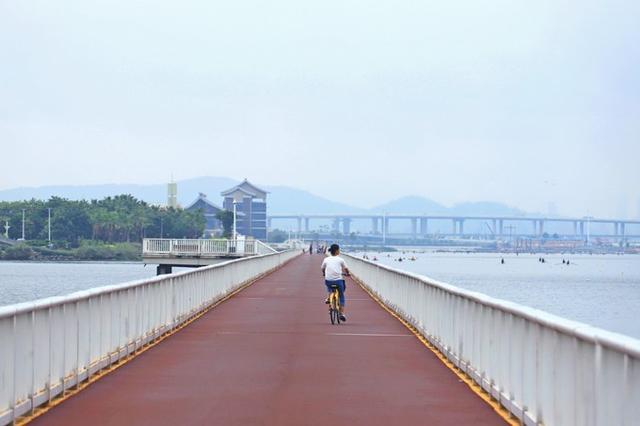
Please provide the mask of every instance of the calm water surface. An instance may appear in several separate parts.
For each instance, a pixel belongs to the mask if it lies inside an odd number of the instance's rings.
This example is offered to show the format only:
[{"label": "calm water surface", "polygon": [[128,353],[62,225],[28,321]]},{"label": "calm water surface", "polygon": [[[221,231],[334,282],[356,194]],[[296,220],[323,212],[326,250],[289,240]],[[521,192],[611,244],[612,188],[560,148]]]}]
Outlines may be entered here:
[{"label": "calm water surface", "polygon": [[145,267],[140,263],[50,263],[28,262],[0,262],[0,306],[33,300],[47,297],[64,295],[94,287],[121,283],[144,278],[154,277],[156,270],[155,264]]},{"label": "calm water surface", "polygon": [[[420,274],[464,288],[546,311],[564,317],[635,337],[640,339],[640,256],[592,255],[545,255],[545,264],[538,262],[539,255],[513,255],[487,254],[394,252],[386,254],[375,254],[383,264]],[[125,282],[155,276],[155,264],[145,267],[139,263],[66,263],[0,262],[0,306],[52,296],[63,295],[94,287]],[[399,257],[407,258],[415,255],[416,261],[395,261]],[[570,265],[562,265],[563,258],[571,261]],[[506,264],[500,263],[502,257]]]},{"label": "calm water surface", "polygon": [[[538,262],[539,255],[466,254],[462,253],[415,253],[407,251],[382,254],[367,253],[370,258],[376,255],[383,264],[427,276],[456,286],[543,310],[556,315],[634,337],[640,339],[640,255],[543,255],[545,263]],[[415,256],[417,260],[397,262],[398,257],[408,258]],[[570,261],[570,265],[562,264],[563,259]],[[501,264],[502,257],[506,263]]]}]

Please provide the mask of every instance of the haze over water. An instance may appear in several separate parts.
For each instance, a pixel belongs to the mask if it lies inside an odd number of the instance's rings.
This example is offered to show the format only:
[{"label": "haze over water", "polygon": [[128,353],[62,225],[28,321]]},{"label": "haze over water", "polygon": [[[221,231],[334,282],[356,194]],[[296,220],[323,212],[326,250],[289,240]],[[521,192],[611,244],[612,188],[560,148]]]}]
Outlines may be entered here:
[{"label": "haze over water", "polygon": [[[523,254],[517,255],[505,254],[425,253],[413,253],[409,251],[401,252],[375,254],[382,264],[420,274],[456,286],[545,311],[569,319],[640,339],[640,322],[637,318],[640,301],[640,256],[628,255],[543,255],[545,263],[538,262],[540,255]],[[406,260],[401,262],[394,260],[400,257],[406,258],[417,257],[415,261]],[[571,261],[570,265],[562,264],[563,259]],[[374,252],[368,252],[369,257],[373,258]],[[505,258],[505,264],[501,264],[500,259]]]}]

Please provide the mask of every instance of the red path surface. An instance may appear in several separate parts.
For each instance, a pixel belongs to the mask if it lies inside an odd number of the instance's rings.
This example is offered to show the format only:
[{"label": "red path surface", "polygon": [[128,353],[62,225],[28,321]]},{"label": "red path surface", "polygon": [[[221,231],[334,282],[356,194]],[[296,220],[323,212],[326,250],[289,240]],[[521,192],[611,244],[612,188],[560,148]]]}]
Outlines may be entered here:
[{"label": "red path surface", "polygon": [[339,326],[330,325],[326,306],[322,302],[325,295],[319,268],[322,256],[299,256],[281,269],[262,279],[215,308],[193,323],[35,420],[34,424],[55,425],[253,425],[505,425],[504,421],[449,370],[399,322],[384,310],[353,282],[347,284],[347,323]]}]

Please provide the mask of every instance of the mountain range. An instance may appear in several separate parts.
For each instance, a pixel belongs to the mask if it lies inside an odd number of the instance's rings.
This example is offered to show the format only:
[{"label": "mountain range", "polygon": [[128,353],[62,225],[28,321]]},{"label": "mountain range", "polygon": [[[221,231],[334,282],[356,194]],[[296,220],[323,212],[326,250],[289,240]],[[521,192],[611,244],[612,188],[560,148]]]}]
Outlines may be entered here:
[{"label": "mountain range", "polygon": [[[425,197],[415,196],[405,196],[369,209],[350,205],[330,200],[301,189],[285,186],[257,185],[269,191],[268,206],[269,214],[339,214],[376,213],[445,215],[518,216],[527,215],[525,211],[497,202],[465,202],[449,207]],[[135,184],[103,184],[101,185],[63,185],[19,188],[0,190],[0,201],[14,201],[32,199],[46,199],[55,196],[71,199],[97,199],[120,194],[130,194],[149,203],[156,204],[166,204],[166,184],[139,185]],[[177,181],[178,187],[178,203],[186,207],[196,200],[199,193],[204,193],[210,201],[219,205],[223,204],[220,192],[236,185],[239,181],[224,177],[200,177]]]}]

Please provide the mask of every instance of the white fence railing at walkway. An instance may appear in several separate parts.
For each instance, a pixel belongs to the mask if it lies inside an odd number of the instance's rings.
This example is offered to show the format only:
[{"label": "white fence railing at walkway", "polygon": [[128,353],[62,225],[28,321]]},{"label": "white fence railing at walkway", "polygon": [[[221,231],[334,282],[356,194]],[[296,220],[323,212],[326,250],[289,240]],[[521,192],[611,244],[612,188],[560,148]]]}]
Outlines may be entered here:
[{"label": "white fence railing at walkway", "polygon": [[458,367],[470,376],[524,424],[565,425],[640,425],[640,341],[512,303],[495,299],[478,293],[464,290],[420,276],[349,256],[348,264],[353,274],[386,304],[415,327]]},{"label": "white fence railing at walkway", "polygon": [[234,260],[185,272],[122,284],[96,288],[61,297],[53,297],[32,302],[0,307],[0,425],[12,423],[16,417],[27,413],[132,353],[144,345],[184,323],[242,285],[279,266],[299,254],[297,250]]},{"label": "white fence railing at walkway", "polygon": [[184,256],[205,257],[209,256],[213,257],[218,256],[247,256],[274,253],[274,249],[258,240],[241,238],[236,240],[218,239],[155,239],[149,238],[143,240],[143,255],[152,256]]}]

